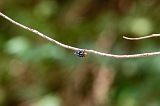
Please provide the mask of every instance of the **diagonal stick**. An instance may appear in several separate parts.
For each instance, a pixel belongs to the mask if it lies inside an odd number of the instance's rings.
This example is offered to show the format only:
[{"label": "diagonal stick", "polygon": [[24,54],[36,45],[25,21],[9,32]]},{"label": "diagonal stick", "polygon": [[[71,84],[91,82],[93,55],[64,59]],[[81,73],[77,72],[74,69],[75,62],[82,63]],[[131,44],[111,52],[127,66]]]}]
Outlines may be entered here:
[{"label": "diagonal stick", "polygon": [[34,29],[32,29],[17,22],[13,20],[7,16],[0,12],[0,16],[1,16],[14,24],[24,29],[34,33],[46,39],[47,40],[51,41],[52,42],[57,45],[62,47],[68,49],[75,51],[85,51],[85,52],[94,54],[107,57],[112,58],[117,58],[121,59],[126,58],[135,58],[144,57],[153,56],[160,55],[160,52],[143,53],[141,54],[125,55],[117,55],[104,53],[93,50],[83,49],[78,48],[64,44],[57,41],[49,37]]}]

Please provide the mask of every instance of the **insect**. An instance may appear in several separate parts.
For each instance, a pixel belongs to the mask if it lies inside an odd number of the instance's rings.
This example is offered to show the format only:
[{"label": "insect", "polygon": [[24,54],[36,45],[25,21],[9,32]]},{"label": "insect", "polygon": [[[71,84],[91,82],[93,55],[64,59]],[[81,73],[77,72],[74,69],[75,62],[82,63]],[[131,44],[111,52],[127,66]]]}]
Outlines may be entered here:
[{"label": "insect", "polygon": [[88,54],[84,51],[77,51],[73,54],[75,54],[80,57],[86,57],[87,55]]}]

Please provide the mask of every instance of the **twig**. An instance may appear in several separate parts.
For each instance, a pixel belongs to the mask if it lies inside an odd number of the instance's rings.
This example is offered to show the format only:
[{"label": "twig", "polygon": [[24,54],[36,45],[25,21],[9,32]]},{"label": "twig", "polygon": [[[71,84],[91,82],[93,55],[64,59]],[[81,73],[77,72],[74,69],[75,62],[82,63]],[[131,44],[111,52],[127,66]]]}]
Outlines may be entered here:
[{"label": "twig", "polygon": [[52,42],[57,45],[62,47],[68,49],[75,51],[84,51],[88,53],[97,54],[95,55],[105,56],[111,58],[120,58],[118,59],[122,58],[120,59],[125,58],[135,58],[144,57],[151,56],[160,55],[160,52],[156,52],[146,53],[141,54],[125,55],[117,55],[104,53],[93,50],[83,49],[78,48],[74,47],[64,44],[61,43],[49,37],[34,29],[32,29],[17,22],[8,17],[2,13],[0,11],[0,16],[1,16],[14,24],[20,27],[36,34]]},{"label": "twig", "polygon": [[158,37],[159,36],[160,38],[160,34],[152,34],[148,36],[133,38],[131,38],[124,36],[123,37],[124,39],[131,40],[140,40],[150,38],[154,37]]}]

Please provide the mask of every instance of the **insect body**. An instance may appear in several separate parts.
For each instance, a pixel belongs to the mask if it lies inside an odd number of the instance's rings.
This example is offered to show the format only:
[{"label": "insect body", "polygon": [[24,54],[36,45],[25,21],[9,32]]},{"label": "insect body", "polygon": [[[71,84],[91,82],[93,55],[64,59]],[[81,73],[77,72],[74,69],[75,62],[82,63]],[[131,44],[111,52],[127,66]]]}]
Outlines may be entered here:
[{"label": "insect body", "polygon": [[87,55],[87,53],[83,51],[77,51],[73,54],[75,54],[80,57],[86,57]]}]

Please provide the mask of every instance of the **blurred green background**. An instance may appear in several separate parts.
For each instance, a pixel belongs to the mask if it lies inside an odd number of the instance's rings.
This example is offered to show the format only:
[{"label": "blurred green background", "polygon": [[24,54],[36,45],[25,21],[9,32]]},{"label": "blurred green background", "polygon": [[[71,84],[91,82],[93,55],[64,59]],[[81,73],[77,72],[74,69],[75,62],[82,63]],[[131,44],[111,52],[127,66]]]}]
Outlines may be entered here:
[{"label": "blurred green background", "polygon": [[[0,16],[0,106],[160,106],[160,56],[156,56],[143,58],[129,59],[113,59],[96,55],[88,54],[87,58],[80,58],[74,55],[74,51],[67,50],[52,43],[40,37],[13,24]],[[160,0],[0,0],[0,11],[16,21],[29,27],[37,30],[65,44],[81,48],[92,49],[103,52],[115,54],[131,54],[149,52],[159,51],[160,41],[160,37],[137,41],[129,41],[122,38],[122,36],[135,37],[145,36],[154,33],[160,33]]]}]

